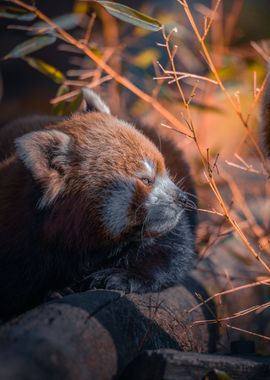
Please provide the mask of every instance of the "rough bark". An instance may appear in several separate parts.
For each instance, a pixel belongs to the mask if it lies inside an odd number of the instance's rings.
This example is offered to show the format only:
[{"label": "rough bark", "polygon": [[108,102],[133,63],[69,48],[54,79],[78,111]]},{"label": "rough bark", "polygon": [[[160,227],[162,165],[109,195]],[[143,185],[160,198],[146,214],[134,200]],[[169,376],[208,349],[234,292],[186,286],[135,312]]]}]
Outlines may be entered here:
[{"label": "rough bark", "polygon": [[214,349],[215,332],[210,330],[208,325],[192,327],[192,321],[205,318],[205,312],[202,308],[191,314],[185,311],[197,304],[194,292],[203,292],[192,279],[189,285],[177,287],[165,290],[159,294],[149,294],[139,295],[135,294],[125,295],[118,292],[97,290],[80,293],[65,297],[61,300],[45,304],[3,325],[0,330],[0,380],[45,380],[63,379],[68,380],[115,379],[123,370],[142,350],[164,348],[171,348],[186,351],[208,352]]}]

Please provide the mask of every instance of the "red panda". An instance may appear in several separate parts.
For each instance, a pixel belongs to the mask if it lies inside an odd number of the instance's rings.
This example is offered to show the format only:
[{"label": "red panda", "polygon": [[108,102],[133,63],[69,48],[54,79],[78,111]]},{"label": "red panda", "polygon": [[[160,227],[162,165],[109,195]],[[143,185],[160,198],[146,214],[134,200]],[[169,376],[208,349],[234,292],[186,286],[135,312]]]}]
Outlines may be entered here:
[{"label": "red panda", "polygon": [[88,91],[86,95],[88,103],[92,103],[96,111],[76,114],[67,118],[37,116],[20,120],[3,127],[0,133],[1,148],[0,179],[0,298],[1,308],[0,317],[4,319],[22,312],[41,302],[50,290],[59,289],[71,284],[85,273],[90,274],[89,288],[119,289],[128,292],[157,291],[162,288],[179,283],[190,266],[194,255],[194,234],[191,219],[187,214],[186,208],[191,202],[184,191],[172,181],[166,168],[163,155],[149,139],[129,124],[112,116],[108,108],[96,94]]}]

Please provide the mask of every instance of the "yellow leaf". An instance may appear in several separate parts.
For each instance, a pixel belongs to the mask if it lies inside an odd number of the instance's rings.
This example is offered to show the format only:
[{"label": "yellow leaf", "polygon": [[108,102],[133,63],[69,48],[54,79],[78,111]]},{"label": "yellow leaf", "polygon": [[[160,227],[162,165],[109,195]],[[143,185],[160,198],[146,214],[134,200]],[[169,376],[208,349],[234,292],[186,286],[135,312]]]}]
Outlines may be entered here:
[{"label": "yellow leaf", "polygon": [[160,56],[160,52],[158,50],[151,48],[146,50],[145,50],[134,58],[134,64],[139,67],[143,69],[145,69],[151,65],[154,61],[158,60]]},{"label": "yellow leaf", "polygon": [[29,57],[24,57],[23,59],[32,67],[39,71],[45,75],[51,78],[54,82],[59,84],[63,83],[63,82],[65,78],[62,72],[57,69],[51,65],[37,58]]}]

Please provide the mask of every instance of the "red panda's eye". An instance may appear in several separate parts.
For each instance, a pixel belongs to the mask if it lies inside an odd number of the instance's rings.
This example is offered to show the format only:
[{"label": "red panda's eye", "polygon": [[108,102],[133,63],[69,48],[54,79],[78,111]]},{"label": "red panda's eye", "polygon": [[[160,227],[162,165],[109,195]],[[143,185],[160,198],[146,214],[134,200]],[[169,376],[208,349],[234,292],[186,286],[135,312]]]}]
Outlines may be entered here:
[{"label": "red panda's eye", "polygon": [[153,180],[149,178],[145,177],[146,178],[141,178],[141,181],[147,186],[151,186],[153,184]]}]

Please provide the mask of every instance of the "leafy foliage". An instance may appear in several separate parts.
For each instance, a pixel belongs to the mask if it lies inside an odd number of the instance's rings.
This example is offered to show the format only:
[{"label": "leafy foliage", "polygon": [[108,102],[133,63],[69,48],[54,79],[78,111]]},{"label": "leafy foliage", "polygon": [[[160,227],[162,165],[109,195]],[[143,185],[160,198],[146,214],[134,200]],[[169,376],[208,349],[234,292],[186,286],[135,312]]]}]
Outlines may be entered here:
[{"label": "leafy foliage", "polygon": [[34,68],[43,74],[47,76],[52,79],[55,83],[60,84],[65,80],[65,77],[63,73],[51,65],[45,62],[40,59],[32,57],[24,57],[23,59],[32,67]]},{"label": "leafy foliage", "polygon": [[[51,79],[56,83],[61,85],[57,93],[57,97],[67,94],[71,91],[70,87],[65,84],[65,77],[63,73],[51,64],[30,55],[53,43],[57,40],[57,34],[54,29],[44,21],[39,21],[34,23],[29,31],[30,34],[42,33],[37,35],[14,47],[3,59],[19,58],[23,59],[29,65]],[[160,30],[162,26],[159,21],[140,12],[122,4],[114,2],[100,0],[91,2],[99,4],[107,13],[127,23],[131,24],[149,31],[156,31]],[[69,114],[76,111],[80,107],[83,97],[82,91],[78,90],[73,98],[61,101],[53,107],[53,112],[58,115],[62,115]],[[0,9],[0,17],[11,18],[17,19],[21,21],[31,21],[35,19],[35,14],[18,7],[2,6]],[[75,12],[73,13],[65,14],[53,19],[52,22],[66,30],[72,29],[79,25],[85,15]],[[147,49],[138,56],[134,62],[136,66],[144,69],[151,65],[153,61],[159,57],[159,52],[155,49]],[[103,53],[97,46],[89,46],[90,50],[95,53],[98,57],[102,57]]]},{"label": "leafy foliage", "polygon": [[32,53],[41,49],[46,46],[53,44],[56,40],[56,37],[53,35],[45,35],[41,36],[37,36],[30,39],[18,45],[11,50],[4,58],[4,59],[17,58],[22,58]]},{"label": "leafy foliage", "polygon": [[18,7],[8,6],[0,6],[0,17],[5,18],[12,19],[16,19],[22,21],[31,21],[35,19],[36,17],[36,15],[34,13],[28,12]]},{"label": "leafy foliage", "polygon": [[98,0],[97,2],[105,8],[108,13],[117,18],[121,20],[142,28],[153,31],[157,31],[161,29],[161,23],[157,20],[142,13],[122,4],[108,1],[104,1]]}]

